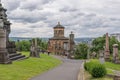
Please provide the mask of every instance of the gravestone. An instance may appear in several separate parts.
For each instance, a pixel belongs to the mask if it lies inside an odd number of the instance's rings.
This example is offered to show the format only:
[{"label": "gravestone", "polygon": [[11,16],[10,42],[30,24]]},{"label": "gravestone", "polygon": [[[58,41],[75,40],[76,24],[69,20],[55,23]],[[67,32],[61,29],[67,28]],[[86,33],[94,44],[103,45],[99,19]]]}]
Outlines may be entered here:
[{"label": "gravestone", "polygon": [[106,35],[106,39],[105,48],[105,52],[104,57],[106,61],[110,61],[110,56],[109,43],[109,37],[107,32]]},{"label": "gravestone", "polygon": [[116,63],[120,63],[118,52],[118,44],[114,44],[113,47],[113,62]]},{"label": "gravestone", "polygon": [[17,40],[18,45],[17,46],[17,51],[20,52],[21,52],[20,46],[20,42],[21,41]]},{"label": "gravestone", "polygon": [[37,38],[36,38],[32,40],[31,41],[30,53],[30,57],[35,57],[39,58],[40,57],[39,53],[39,49],[37,45]]},{"label": "gravestone", "polygon": [[90,54],[91,59],[92,58],[95,58],[97,54],[98,53],[94,52]]},{"label": "gravestone", "polygon": [[102,65],[105,61],[104,56],[104,51],[99,51],[99,60]]}]

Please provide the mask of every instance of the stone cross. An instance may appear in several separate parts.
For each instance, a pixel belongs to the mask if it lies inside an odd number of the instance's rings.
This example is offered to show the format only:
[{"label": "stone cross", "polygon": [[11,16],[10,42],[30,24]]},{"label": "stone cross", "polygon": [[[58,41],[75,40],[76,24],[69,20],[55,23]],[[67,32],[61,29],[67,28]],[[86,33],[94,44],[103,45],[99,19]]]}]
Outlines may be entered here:
[{"label": "stone cross", "polygon": [[105,54],[104,54],[106,62],[107,61],[109,61],[110,56],[109,43],[109,38],[108,33],[106,33],[106,37],[105,50]]}]

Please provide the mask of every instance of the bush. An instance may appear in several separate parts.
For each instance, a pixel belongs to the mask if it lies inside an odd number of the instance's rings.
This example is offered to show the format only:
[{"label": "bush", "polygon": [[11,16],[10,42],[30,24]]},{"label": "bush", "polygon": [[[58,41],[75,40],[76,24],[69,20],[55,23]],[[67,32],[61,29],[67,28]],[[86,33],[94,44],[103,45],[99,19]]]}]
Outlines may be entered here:
[{"label": "bush", "polygon": [[94,66],[91,72],[92,76],[96,78],[102,77],[106,75],[106,69],[104,65],[100,64],[95,66]]},{"label": "bush", "polygon": [[106,74],[106,69],[104,65],[97,61],[89,61],[91,62],[86,62],[84,65],[85,70],[89,72],[92,76],[96,78],[105,76]]}]

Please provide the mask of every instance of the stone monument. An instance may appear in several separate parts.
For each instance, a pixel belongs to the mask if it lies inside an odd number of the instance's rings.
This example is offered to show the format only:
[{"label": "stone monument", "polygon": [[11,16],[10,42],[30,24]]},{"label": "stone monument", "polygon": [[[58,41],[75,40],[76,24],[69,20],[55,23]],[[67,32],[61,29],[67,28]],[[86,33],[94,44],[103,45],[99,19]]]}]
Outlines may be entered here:
[{"label": "stone monument", "polygon": [[20,40],[17,40],[18,46],[17,47],[17,51],[20,52],[21,52],[20,45],[19,46]]},{"label": "stone monument", "polygon": [[4,23],[3,25],[3,21],[4,20],[0,19],[0,63],[2,64],[6,64],[11,63],[11,60],[9,58],[9,54],[6,47],[6,31],[7,30],[3,29]]},{"label": "stone monument", "polygon": [[71,34],[69,36],[70,40],[69,38],[69,53],[68,58],[73,58],[74,56],[74,50],[75,46],[74,37],[74,35],[72,31]]},{"label": "stone monument", "polygon": [[[8,51],[4,54],[4,57],[2,55],[0,56],[2,60],[3,57],[4,58],[6,56],[8,58],[8,62],[11,62],[9,60],[14,61],[12,60],[16,60],[20,59],[18,60],[26,58],[25,55],[21,55],[21,53],[17,53],[16,50],[15,42],[14,41],[10,41],[9,39],[9,35],[11,31],[10,28],[11,23],[8,21],[6,11],[7,11],[4,7],[3,9],[1,2],[0,4],[0,30],[1,28],[0,32],[1,30],[0,34],[1,32],[0,37],[1,35],[0,42],[1,40],[0,45],[1,43],[1,49],[4,48],[4,50]],[[0,52],[0,54],[4,53],[2,52]],[[6,54],[7,52],[8,54],[9,55]]]},{"label": "stone monument", "polygon": [[109,43],[109,37],[107,32],[106,34],[106,40],[105,47],[105,51],[104,56],[106,61],[109,61],[110,60],[110,56]]},{"label": "stone monument", "polygon": [[120,63],[118,52],[118,44],[114,44],[113,47],[113,62],[116,63]]},{"label": "stone monument", "polygon": [[30,57],[35,57],[39,58],[40,57],[39,53],[39,49],[37,45],[37,38],[36,38],[32,40],[31,41],[30,53]]},{"label": "stone monument", "polygon": [[102,51],[99,51],[99,60],[102,65],[105,61],[104,56],[104,51],[100,50]]}]

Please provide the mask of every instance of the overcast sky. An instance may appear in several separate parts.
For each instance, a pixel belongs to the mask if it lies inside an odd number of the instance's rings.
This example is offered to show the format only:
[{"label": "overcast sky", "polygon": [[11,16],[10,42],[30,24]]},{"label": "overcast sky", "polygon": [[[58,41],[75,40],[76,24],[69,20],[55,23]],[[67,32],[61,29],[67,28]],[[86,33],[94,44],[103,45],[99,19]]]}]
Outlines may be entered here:
[{"label": "overcast sky", "polygon": [[75,37],[97,37],[102,35],[106,33],[106,32],[111,33],[120,33],[120,0],[2,0],[3,6],[8,10],[7,12],[8,18],[12,24],[11,27],[12,30],[10,36],[19,37],[52,37],[53,35],[53,27],[58,24],[57,23],[59,20],[62,26],[63,25],[65,28],[65,36],[67,37],[72,30],[75,34]]}]

